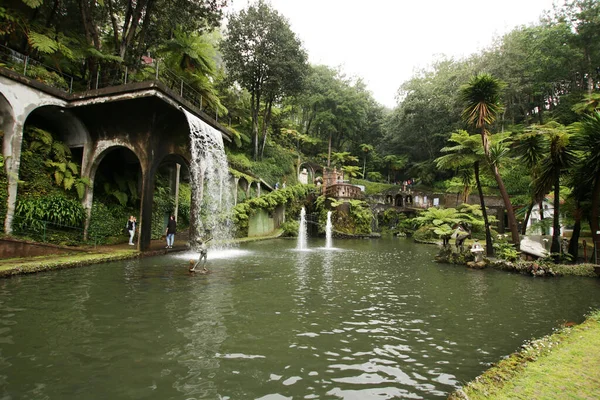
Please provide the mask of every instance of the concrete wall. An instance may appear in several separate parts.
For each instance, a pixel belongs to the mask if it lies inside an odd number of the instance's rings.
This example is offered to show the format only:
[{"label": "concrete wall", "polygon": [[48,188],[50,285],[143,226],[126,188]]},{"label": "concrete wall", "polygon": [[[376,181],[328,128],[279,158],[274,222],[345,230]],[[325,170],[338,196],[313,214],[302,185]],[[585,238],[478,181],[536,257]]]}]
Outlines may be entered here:
[{"label": "concrete wall", "polygon": [[280,227],[283,222],[285,222],[285,206],[279,206],[271,213],[265,210],[259,209],[253,215],[249,217],[248,225],[248,237],[254,237],[267,235],[273,232]]},{"label": "concrete wall", "polygon": [[62,247],[48,244],[32,243],[11,239],[0,239],[0,259],[28,257],[40,256],[52,254],[65,254],[75,252],[80,252],[83,250]]}]

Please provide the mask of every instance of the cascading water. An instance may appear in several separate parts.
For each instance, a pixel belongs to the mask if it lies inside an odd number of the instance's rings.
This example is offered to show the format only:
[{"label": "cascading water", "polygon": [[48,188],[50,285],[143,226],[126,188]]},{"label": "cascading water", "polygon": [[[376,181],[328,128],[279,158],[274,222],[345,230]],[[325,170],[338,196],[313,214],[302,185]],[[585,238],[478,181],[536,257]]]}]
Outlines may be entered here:
[{"label": "cascading water", "polygon": [[233,193],[221,132],[206,123],[191,113],[184,110],[190,129],[191,154],[192,158],[190,167],[191,179],[192,205],[190,212],[191,225],[190,230],[190,241],[194,242],[198,238],[205,238],[207,231],[214,241],[211,247],[215,247],[214,243],[218,241],[221,245],[233,238],[232,231],[231,213],[234,205]]},{"label": "cascading water", "polygon": [[306,212],[304,207],[302,207],[301,212],[299,227],[298,237],[297,250],[306,250],[307,248],[307,233],[306,216]]},{"label": "cascading water", "polygon": [[326,232],[326,243],[325,248],[329,249],[333,248],[332,238],[333,226],[332,228],[331,216],[332,212],[328,211],[327,215]]}]

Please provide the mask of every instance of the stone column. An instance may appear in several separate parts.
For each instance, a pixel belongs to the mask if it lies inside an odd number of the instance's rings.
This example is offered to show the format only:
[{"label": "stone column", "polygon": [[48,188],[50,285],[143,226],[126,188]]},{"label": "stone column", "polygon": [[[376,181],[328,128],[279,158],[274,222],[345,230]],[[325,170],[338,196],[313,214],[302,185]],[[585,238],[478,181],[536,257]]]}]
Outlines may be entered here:
[{"label": "stone column", "polygon": [[[151,239],[153,195],[154,195],[154,171],[150,168],[142,168],[142,180],[140,220],[139,225],[138,248],[140,250],[146,250],[150,247]],[[149,172],[144,173],[144,169]]]},{"label": "stone column", "polygon": [[233,176],[233,187],[234,185],[233,192],[234,202],[234,206],[237,205],[238,184],[240,178],[238,177]]},{"label": "stone column", "polygon": [[5,127],[3,147],[3,153],[8,184],[7,209],[4,224],[4,230],[6,234],[12,234],[13,222],[17,197],[17,193],[19,176],[21,149],[23,138],[24,123],[13,120],[1,124]]},{"label": "stone column", "polygon": [[175,219],[177,222],[178,208],[179,195],[180,173],[181,166],[178,162],[176,165],[175,171],[175,175],[174,179],[175,181],[174,196],[174,203],[175,201],[174,209],[174,213]]}]

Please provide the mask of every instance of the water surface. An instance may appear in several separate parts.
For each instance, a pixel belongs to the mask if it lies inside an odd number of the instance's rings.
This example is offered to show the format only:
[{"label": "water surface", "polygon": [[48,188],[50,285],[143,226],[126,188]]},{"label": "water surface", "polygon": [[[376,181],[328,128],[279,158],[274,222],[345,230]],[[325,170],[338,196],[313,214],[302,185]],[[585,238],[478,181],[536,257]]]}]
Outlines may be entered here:
[{"label": "water surface", "polygon": [[600,280],[582,278],[534,278],[490,270],[479,271],[431,262],[437,248],[399,239],[334,241],[335,250],[324,250],[324,240],[310,239],[307,251],[297,251],[295,241],[284,239],[246,244],[234,252],[209,253],[209,275],[191,275],[186,270],[191,253],[113,263],[0,280],[0,394],[3,399],[345,399],[441,398],[529,340],[549,333],[563,321],[580,322],[591,308],[600,308]]}]

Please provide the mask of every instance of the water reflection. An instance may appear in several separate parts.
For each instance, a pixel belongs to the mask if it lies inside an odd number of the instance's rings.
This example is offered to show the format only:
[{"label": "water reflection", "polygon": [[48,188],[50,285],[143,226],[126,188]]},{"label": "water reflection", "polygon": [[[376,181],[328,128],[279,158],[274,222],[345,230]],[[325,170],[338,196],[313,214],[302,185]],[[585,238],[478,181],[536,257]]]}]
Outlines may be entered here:
[{"label": "water reflection", "polygon": [[589,307],[600,307],[600,285],[596,279],[535,279],[494,271],[470,271],[460,267],[432,263],[434,248],[394,239],[336,241],[339,251],[321,251],[322,240],[307,242],[312,251],[294,252],[295,242],[282,240],[247,244],[239,256],[213,253],[209,260],[210,275],[187,274],[189,254],[137,260],[0,281],[0,382],[5,398],[62,398],[236,399],[329,398],[362,399],[443,397],[530,338],[549,333],[562,320],[580,321]]}]

